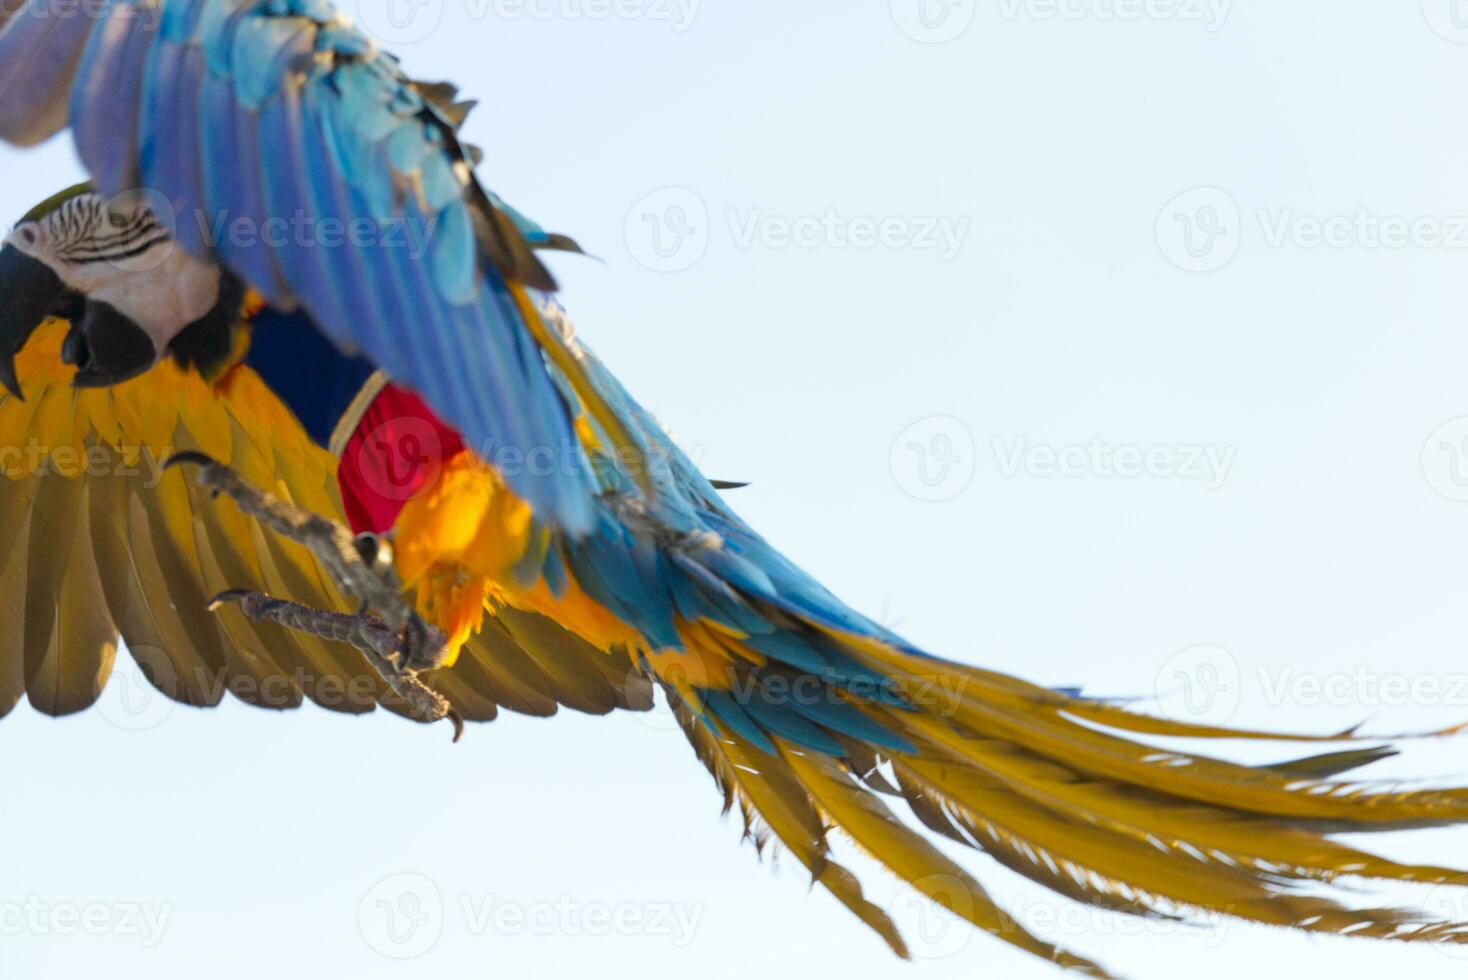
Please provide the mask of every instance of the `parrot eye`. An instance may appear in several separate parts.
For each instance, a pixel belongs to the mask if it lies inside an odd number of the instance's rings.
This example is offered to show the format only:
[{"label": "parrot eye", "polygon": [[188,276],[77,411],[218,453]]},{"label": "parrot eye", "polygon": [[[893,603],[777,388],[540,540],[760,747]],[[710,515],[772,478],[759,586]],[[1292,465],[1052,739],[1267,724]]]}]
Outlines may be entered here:
[{"label": "parrot eye", "polygon": [[19,228],[19,233],[22,240],[27,246],[35,246],[38,240],[38,236],[34,226],[26,225]]}]

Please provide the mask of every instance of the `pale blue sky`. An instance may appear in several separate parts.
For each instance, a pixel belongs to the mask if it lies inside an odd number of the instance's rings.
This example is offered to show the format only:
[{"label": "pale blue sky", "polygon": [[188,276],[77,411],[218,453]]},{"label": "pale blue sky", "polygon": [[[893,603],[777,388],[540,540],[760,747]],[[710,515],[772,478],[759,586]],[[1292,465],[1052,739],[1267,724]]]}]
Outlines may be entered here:
[{"label": "pale blue sky", "polygon": [[[429,0],[417,9],[362,9],[418,76],[452,78],[482,103],[467,131],[486,151],[483,178],[508,199],[602,258],[556,262],[581,333],[718,477],[754,481],[733,500],[744,516],[845,598],[940,654],[1102,693],[1164,695],[1158,710],[1193,709],[1239,723],[1323,730],[1367,719],[1382,732],[1468,719],[1468,508],[1462,463],[1468,412],[1468,135],[1461,99],[1468,76],[1468,13],[1446,0],[1383,5],[1185,0],[933,0],[801,0]],[[1003,945],[920,914],[878,874],[870,890],[918,932],[925,961],[908,968],[791,868],[774,875],[718,816],[717,792],[665,717],[502,719],[450,747],[445,733],[396,720],[138,705],[109,690],[106,710],[55,722],[22,706],[1,724],[0,976],[465,977],[1053,976]],[[1134,977],[1275,975],[1461,977],[1464,963],[1440,951],[1307,938],[1238,924],[1201,932],[1145,927],[1052,900],[975,855],[969,860],[1028,923]],[[12,215],[78,174],[68,143],[0,154]],[[1378,775],[1468,772],[1461,740],[1377,766]],[[1375,840],[1395,857],[1462,861],[1468,833]],[[94,915],[103,937],[33,926],[25,906]],[[426,914],[407,960],[408,933],[385,934],[380,899],[404,913]],[[1397,897],[1468,915],[1468,902],[1408,892]],[[155,917],[122,924],[131,902]]]}]

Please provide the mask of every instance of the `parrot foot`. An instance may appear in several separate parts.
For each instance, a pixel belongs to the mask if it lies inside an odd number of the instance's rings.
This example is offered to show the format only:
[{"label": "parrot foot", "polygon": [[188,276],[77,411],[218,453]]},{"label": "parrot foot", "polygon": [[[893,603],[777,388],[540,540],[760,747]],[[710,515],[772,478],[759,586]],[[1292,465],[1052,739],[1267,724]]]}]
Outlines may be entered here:
[{"label": "parrot foot", "polygon": [[[316,609],[251,590],[233,590],[218,594],[209,602],[211,613],[227,603],[234,603],[253,621],[270,621],[290,629],[349,644],[361,651],[374,669],[419,720],[429,723],[447,719],[454,727],[454,742],[459,742],[464,730],[463,719],[447,700],[418,678],[418,671],[407,666],[400,633],[375,616],[360,614],[355,615]],[[430,626],[424,628],[434,633],[439,632]]]},{"label": "parrot foot", "polygon": [[427,670],[441,667],[451,651],[444,635],[421,618],[406,598],[395,570],[391,543],[373,534],[355,535],[341,524],[298,507],[250,484],[235,471],[200,452],[175,453],[163,468],[186,464],[199,466],[195,482],[214,496],[222,494],[232,499],[241,510],[281,536],[303,545],[317,557],[344,595],[360,602],[358,616],[376,613],[372,620],[397,635],[398,671]]}]

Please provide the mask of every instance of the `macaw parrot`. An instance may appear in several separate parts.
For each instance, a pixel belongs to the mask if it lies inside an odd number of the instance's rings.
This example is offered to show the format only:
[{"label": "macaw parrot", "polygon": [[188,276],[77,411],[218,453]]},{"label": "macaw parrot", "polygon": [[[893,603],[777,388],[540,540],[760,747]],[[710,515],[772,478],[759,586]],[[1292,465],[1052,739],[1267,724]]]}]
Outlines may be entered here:
[{"label": "macaw parrot", "polygon": [[[529,221],[479,183],[476,151],[458,138],[466,107],[448,84],[416,82],[324,0],[118,0],[74,10],[59,0],[23,0],[0,11],[0,139],[29,146],[68,128],[91,181],[39,204],[14,225],[0,256],[0,714],[26,697],[37,710],[63,716],[94,703],[123,644],[164,695],[203,707],[231,694],[254,705],[366,712],[378,704],[417,720],[489,721],[501,707],[533,715],[648,709],[658,689],[757,849],[776,842],[899,955],[907,952],[898,930],[827,846],[832,833],[849,840],[927,898],[1005,942],[1091,976],[1104,968],[1021,928],[931,836],[947,837],[1075,901],[1140,916],[1219,914],[1311,932],[1407,941],[1468,942],[1468,926],[1409,910],[1344,905],[1339,881],[1462,882],[1451,868],[1393,863],[1331,835],[1440,826],[1468,820],[1468,789],[1402,788],[1346,774],[1395,751],[1374,743],[1258,767],[1146,744],[1154,736],[1311,743],[1363,740],[1350,731],[1317,738],[1174,722],[931,655],[842,603],[754,532],[578,337],[537,252],[576,246]],[[320,239],[275,241],[210,231],[212,215],[262,228],[272,221],[310,220]]]}]

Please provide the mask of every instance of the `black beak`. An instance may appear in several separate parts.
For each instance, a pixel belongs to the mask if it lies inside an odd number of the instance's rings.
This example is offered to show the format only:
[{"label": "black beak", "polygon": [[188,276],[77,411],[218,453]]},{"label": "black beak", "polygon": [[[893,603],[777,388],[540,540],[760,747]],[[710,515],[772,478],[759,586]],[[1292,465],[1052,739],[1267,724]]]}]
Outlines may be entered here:
[{"label": "black beak", "polygon": [[21,252],[14,246],[0,247],[0,382],[15,398],[24,399],[15,371],[15,358],[34,332],[45,320],[64,291],[62,281],[45,264]]},{"label": "black beak", "polygon": [[73,386],[83,388],[111,386],[144,373],[156,363],[158,356],[150,336],[138,326],[106,303],[87,300],[84,313],[79,322],[73,318],[71,330],[63,345],[62,356],[65,362],[77,366],[78,370],[73,379]]}]

